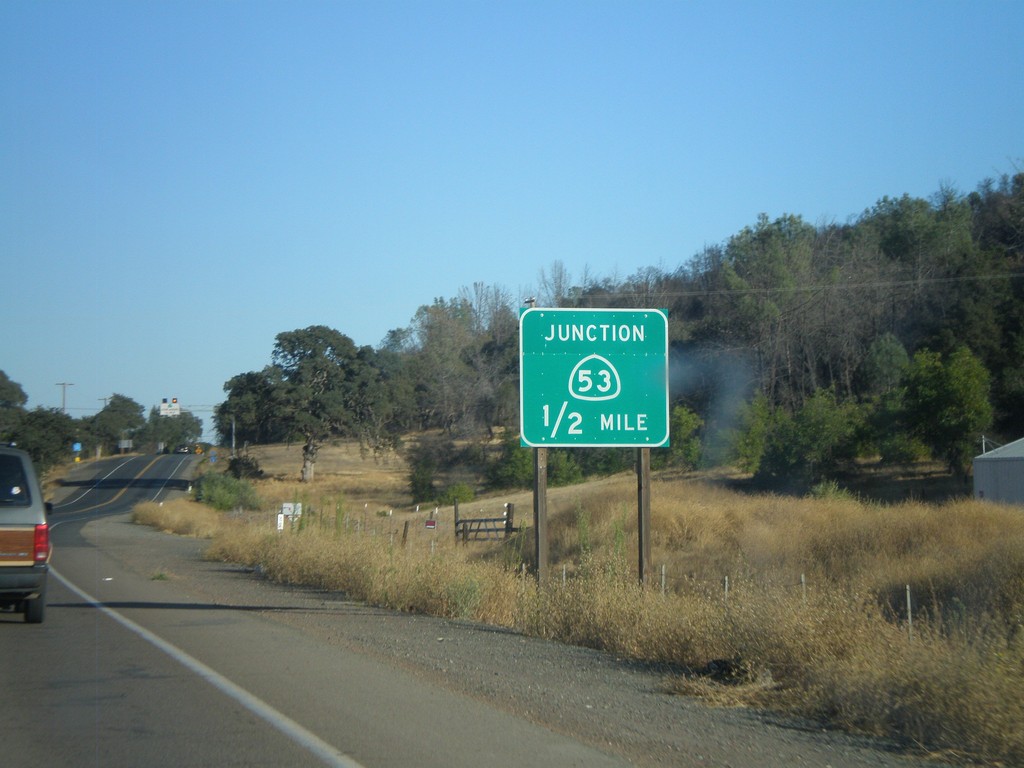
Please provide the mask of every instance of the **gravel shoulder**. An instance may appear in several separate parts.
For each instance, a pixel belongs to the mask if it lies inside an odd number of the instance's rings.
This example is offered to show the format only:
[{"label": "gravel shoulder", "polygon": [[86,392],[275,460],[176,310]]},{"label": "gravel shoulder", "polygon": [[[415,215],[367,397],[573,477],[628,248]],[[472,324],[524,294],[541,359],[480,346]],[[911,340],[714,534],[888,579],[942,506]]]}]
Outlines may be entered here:
[{"label": "gravel shoulder", "polygon": [[[345,599],[345,595],[277,585],[241,567],[202,560],[206,542],[162,533],[131,523],[125,515],[94,520],[83,526],[82,536],[141,577],[171,580],[198,602],[256,609],[265,621],[286,623],[321,640],[398,666],[415,676],[598,747],[620,754],[637,766],[733,766],[737,768],[767,768],[771,766],[935,766],[937,762],[909,754],[886,742],[822,729],[814,725],[744,708],[714,708],[692,698],[664,693],[667,670],[647,667],[604,653],[523,636],[506,629],[379,609]],[[428,713],[441,719],[445,713]]]}]

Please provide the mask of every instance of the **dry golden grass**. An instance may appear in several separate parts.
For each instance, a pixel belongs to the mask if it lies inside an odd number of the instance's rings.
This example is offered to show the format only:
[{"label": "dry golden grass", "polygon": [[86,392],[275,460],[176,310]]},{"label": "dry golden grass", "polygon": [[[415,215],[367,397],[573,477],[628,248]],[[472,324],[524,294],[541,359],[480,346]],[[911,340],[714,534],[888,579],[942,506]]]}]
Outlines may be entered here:
[{"label": "dry golden grass", "polygon": [[[378,467],[349,452],[336,460],[341,475],[329,475],[318,464],[319,480],[308,489],[272,476],[258,488],[271,509],[246,523],[207,512],[190,502],[139,511],[138,518],[162,528],[212,537],[208,557],[257,566],[269,579],[341,591],[376,605],[486,622],[647,661],[673,665],[667,690],[703,696],[716,704],[770,706],[849,729],[896,738],[908,746],[997,763],[1024,765],[1024,515],[1019,509],[963,500],[938,505],[915,502],[881,505],[844,498],[818,500],[768,495],[744,495],[693,480],[657,479],[652,490],[653,584],[641,588],[636,579],[636,483],[628,474],[575,488],[552,489],[549,495],[551,580],[542,590],[520,567],[533,549],[528,530],[507,542],[461,546],[453,542],[451,509],[440,511],[437,531],[424,529],[426,515],[402,502],[403,469]],[[463,515],[492,514],[507,500],[517,504],[519,525],[529,524],[530,495],[522,494],[475,501]],[[308,512],[301,525],[278,534],[273,513],[279,503],[304,498]],[[908,584],[912,597],[912,632],[905,607]],[[201,524],[169,519],[201,515]],[[374,480],[382,480],[382,492],[372,493]]]},{"label": "dry golden grass", "polygon": [[142,502],[133,508],[132,521],[139,524],[148,525],[168,533],[199,538],[211,538],[225,527],[225,521],[222,514],[207,506],[183,499],[164,502]]},{"label": "dry golden grass", "polygon": [[377,461],[363,456],[356,442],[344,441],[321,449],[316,464],[316,477],[312,489],[301,482],[302,453],[300,445],[253,446],[245,452],[258,462],[266,477],[260,483],[260,491],[267,496],[289,501],[303,496],[334,497],[342,495],[352,504],[368,504],[372,507],[383,509],[408,506],[408,467],[399,456],[392,455],[385,461]]}]

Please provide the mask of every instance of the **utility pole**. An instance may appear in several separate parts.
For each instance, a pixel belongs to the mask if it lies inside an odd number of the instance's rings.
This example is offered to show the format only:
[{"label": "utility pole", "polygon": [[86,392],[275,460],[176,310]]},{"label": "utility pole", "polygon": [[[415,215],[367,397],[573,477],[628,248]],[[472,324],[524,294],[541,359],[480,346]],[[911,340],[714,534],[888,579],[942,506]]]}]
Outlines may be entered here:
[{"label": "utility pole", "polygon": [[73,383],[65,382],[59,382],[54,385],[62,387],[62,412],[66,414],[66,395],[67,387],[75,385]]}]

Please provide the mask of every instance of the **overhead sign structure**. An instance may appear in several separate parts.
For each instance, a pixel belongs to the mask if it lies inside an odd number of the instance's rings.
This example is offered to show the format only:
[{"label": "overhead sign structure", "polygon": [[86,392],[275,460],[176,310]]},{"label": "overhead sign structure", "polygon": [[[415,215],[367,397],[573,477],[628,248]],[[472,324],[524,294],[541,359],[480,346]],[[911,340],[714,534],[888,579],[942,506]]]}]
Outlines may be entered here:
[{"label": "overhead sign structure", "polygon": [[528,308],[520,314],[520,431],[522,445],[530,447],[661,447],[669,445],[668,320],[665,310]]},{"label": "overhead sign structure", "polygon": [[164,416],[179,416],[181,413],[181,407],[176,396],[168,402],[168,398],[163,398],[159,408],[159,415]]}]

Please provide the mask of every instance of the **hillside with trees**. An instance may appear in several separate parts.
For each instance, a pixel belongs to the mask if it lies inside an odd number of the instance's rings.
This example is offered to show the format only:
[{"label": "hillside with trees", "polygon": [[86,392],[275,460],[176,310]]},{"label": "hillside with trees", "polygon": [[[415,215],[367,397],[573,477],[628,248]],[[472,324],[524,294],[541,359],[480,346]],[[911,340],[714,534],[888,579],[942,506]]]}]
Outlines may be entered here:
[{"label": "hillside with trees", "polygon": [[[931,198],[883,198],[848,224],[811,225],[798,216],[764,217],[671,271],[645,267],[623,280],[572,275],[557,261],[539,276],[540,306],[666,308],[670,316],[673,448],[656,451],[655,465],[689,468],[732,465],[751,473],[769,487],[804,488],[860,461],[894,464],[933,457],[964,476],[985,435],[1008,441],[1024,434],[1024,173],[984,182],[968,196],[943,187]],[[300,439],[306,447],[304,474],[310,476],[317,446],[336,437],[358,438],[366,451],[380,457],[401,447],[401,436],[414,432],[432,435],[410,451],[416,497],[430,498],[432,472],[452,462],[479,463],[495,485],[524,484],[530,473],[518,447],[518,298],[504,289],[479,283],[420,307],[408,326],[390,331],[379,348],[358,348],[341,332],[319,326],[279,334],[271,363],[261,371],[241,373],[229,381],[214,420],[221,435],[252,443]],[[551,466],[556,483],[629,467],[630,451],[589,449],[556,451]],[[472,447],[493,439],[497,428],[506,436],[502,452],[488,458]]]}]

